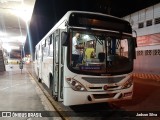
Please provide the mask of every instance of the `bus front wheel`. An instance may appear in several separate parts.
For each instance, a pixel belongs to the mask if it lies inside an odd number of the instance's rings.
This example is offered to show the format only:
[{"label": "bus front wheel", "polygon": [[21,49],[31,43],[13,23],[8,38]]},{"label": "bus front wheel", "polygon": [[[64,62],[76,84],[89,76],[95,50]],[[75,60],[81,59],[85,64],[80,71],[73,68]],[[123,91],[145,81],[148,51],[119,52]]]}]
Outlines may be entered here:
[{"label": "bus front wheel", "polygon": [[53,99],[56,101],[58,101],[58,97],[55,95],[54,94]]},{"label": "bus front wheel", "polygon": [[38,75],[38,82],[41,82],[41,80],[39,76],[39,69],[37,69]]}]

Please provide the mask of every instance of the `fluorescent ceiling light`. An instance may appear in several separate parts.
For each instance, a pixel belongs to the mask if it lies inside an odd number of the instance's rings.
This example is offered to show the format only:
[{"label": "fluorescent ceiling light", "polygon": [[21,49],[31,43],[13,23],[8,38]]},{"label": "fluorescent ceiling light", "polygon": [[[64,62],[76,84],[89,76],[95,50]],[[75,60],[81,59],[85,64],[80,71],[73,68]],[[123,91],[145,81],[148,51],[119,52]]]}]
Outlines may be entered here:
[{"label": "fluorescent ceiling light", "polygon": [[22,2],[24,0],[0,0],[0,3],[4,3],[11,2]]},{"label": "fluorescent ceiling light", "polygon": [[13,37],[4,37],[0,38],[3,43],[10,42],[16,42],[25,43],[26,39],[26,36],[15,36]]},{"label": "fluorescent ceiling light", "polygon": [[10,12],[20,18],[26,22],[30,21],[33,10],[33,8],[24,4],[22,5],[18,6],[20,7],[16,6],[18,7]]},{"label": "fluorescent ceiling light", "polygon": [[18,50],[21,48],[18,46],[11,45],[7,43],[3,43],[2,45],[3,49],[6,49],[8,51],[6,52],[11,52],[11,50],[15,50],[13,49]]},{"label": "fluorescent ceiling light", "polygon": [[0,37],[7,36],[7,33],[3,32],[0,31]]},{"label": "fluorescent ceiling light", "polygon": [[32,12],[31,12],[28,10],[13,10],[12,12],[18,17],[19,17],[25,21],[28,22],[31,18]]}]

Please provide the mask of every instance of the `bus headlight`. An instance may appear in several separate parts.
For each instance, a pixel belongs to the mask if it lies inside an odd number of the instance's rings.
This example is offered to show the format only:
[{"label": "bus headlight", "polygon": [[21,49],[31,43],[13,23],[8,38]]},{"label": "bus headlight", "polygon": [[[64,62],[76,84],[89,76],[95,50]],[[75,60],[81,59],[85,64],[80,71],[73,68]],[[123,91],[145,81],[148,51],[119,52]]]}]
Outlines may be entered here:
[{"label": "bus headlight", "polygon": [[78,91],[86,91],[86,89],[81,83],[76,80],[72,78],[66,78],[67,83],[70,85],[73,90]]},{"label": "bus headlight", "polygon": [[133,80],[131,76],[124,84],[123,86],[122,84],[122,89],[126,89],[132,86],[133,82]]}]

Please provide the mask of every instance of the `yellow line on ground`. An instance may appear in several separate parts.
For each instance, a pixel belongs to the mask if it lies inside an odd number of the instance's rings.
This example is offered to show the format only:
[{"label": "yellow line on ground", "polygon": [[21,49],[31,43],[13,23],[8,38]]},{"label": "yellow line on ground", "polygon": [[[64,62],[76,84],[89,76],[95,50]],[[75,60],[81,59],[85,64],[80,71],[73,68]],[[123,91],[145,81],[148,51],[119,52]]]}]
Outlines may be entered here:
[{"label": "yellow line on ground", "polygon": [[157,80],[160,81],[160,75],[151,74],[147,73],[133,73],[132,76],[135,77],[145,79]]}]

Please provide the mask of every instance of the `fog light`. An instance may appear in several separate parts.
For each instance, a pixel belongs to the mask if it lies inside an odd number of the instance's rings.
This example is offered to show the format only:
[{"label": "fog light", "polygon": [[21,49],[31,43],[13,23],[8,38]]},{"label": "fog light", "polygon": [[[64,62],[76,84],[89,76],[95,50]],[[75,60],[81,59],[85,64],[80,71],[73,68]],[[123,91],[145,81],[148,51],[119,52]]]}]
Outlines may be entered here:
[{"label": "fog light", "polygon": [[124,93],[124,95],[123,96],[125,97],[133,95],[132,94],[132,92],[127,92],[129,93]]},{"label": "fog light", "polygon": [[92,100],[91,96],[88,95],[87,97],[88,101],[92,101]]}]

